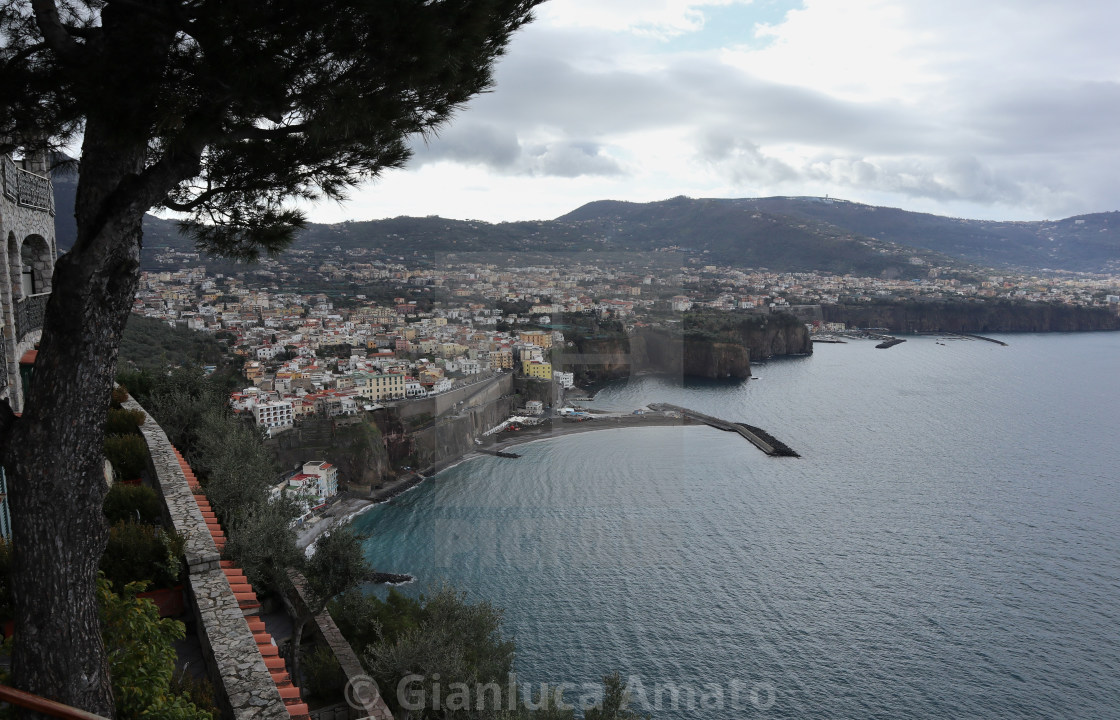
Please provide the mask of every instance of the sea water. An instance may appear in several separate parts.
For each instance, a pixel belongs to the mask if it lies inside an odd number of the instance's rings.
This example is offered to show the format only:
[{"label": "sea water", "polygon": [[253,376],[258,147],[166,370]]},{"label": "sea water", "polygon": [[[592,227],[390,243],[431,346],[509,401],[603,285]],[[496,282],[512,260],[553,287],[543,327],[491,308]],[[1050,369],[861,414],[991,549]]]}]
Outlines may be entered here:
[{"label": "sea water", "polygon": [[1009,344],[917,337],[885,351],[868,342],[816,346],[815,355],[755,365],[757,379],[739,383],[685,382],[647,376],[607,387],[592,405],[622,411],[660,400],[759,426],[800,452],[801,459],[767,457],[737,435],[702,426],[606,430],[520,445],[521,459],[484,457],[466,461],[358,519],[358,529],[372,534],[366,551],[378,570],[414,574],[413,594],[446,581],[505,610],[504,631],[517,642],[516,670],[521,681],[583,684],[617,669],[650,714],[666,718],[1093,718],[1120,717],[1120,333],[997,336]]}]

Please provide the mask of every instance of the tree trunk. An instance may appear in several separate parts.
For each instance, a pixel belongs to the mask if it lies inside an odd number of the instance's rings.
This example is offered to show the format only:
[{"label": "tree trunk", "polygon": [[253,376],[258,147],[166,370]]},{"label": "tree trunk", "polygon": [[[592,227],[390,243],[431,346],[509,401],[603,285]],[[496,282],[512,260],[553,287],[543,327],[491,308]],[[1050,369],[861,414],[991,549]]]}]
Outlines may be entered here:
[{"label": "tree trunk", "polygon": [[103,440],[108,404],[116,370],[117,351],[138,283],[142,217],[146,208],[123,206],[109,201],[123,180],[140,168],[144,150],[97,139],[112,136],[93,119],[87,126],[78,202],[78,239],[74,249],[57,260],[38,353],[22,417],[12,420],[4,459],[9,475],[14,557],[12,591],[15,608],[15,637],[12,660],[13,677],[16,687],[111,718],[114,708],[105,649],[100,634],[96,587],[98,564],[108,536],[101,506],[107,489],[103,471]]}]

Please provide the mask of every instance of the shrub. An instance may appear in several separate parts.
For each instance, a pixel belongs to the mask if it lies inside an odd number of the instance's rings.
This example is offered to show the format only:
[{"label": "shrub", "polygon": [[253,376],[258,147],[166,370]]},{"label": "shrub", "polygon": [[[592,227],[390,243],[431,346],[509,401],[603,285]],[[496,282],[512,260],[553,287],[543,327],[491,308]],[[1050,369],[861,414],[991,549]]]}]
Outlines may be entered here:
[{"label": "shrub", "polygon": [[184,539],[176,533],[169,533],[158,527],[130,522],[119,522],[111,527],[108,542],[99,567],[115,588],[123,588],[131,582],[144,581],[152,583],[153,589],[170,588],[178,583],[181,566],[180,558],[184,549]]},{"label": "shrub", "polygon": [[106,427],[106,435],[124,435],[137,433],[139,427],[144,423],[146,417],[145,412],[138,410],[109,408]]},{"label": "shrub", "polygon": [[152,601],[135,597],[144,588],[143,583],[128,583],[119,595],[114,593],[106,578],[99,578],[98,589],[102,635],[108,655],[117,720],[138,720],[142,718],[159,718],[167,720],[212,720],[212,714],[195,706],[187,694],[172,690],[176,656],[174,642],[185,637],[185,626],[180,621],[160,619],[158,610]]},{"label": "shrub", "polygon": [[305,658],[303,667],[306,681],[306,686],[310,693],[321,700],[327,700],[340,697],[347,681],[346,677],[334,654],[329,647],[319,646]]},{"label": "shrub", "polygon": [[107,493],[103,506],[103,511],[110,524],[114,524],[124,521],[133,521],[149,524],[160,524],[162,517],[162,505],[157,494],[152,488],[144,486],[130,486],[117,483]]},{"label": "shrub", "polygon": [[124,435],[110,435],[106,437],[104,445],[105,456],[111,463],[119,479],[129,480],[139,478],[147,468],[148,458],[148,451],[146,443],[143,437],[133,434]]},{"label": "shrub", "polygon": [[120,408],[124,402],[128,400],[129,396],[128,390],[122,386],[115,386],[111,393],[111,408]]},{"label": "shrub", "polygon": [[183,670],[176,674],[172,681],[170,692],[175,695],[185,696],[201,711],[209,715],[209,720],[218,720],[220,716],[220,711],[215,700],[213,686],[207,678],[198,678]]}]

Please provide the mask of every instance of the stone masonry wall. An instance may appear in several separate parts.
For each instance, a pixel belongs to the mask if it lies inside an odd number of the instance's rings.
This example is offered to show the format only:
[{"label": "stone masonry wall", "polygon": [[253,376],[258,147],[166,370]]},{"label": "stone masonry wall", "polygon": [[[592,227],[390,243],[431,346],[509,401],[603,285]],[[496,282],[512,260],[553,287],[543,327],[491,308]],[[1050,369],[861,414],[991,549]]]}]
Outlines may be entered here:
[{"label": "stone masonry wall", "polygon": [[[329,612],[324,610],[313,618],[315,628],[331,650],[347,678],[348,720],[395,720],[383,699],[376,684],[365,672],[356,653],[345,639]],[[301,612],[307,609],[307,601],[305,587],[306,580],[301,574],[293,572],[290,577],[302,603]]]},{"label": "stone masonry wall", "polygon": [[[188,569],[188,592],[207,664],[219,703],[225,715],[236,720],[288,720],[289,714],[273,681],[242,611],[220,566],[220,556],[166,434],[145,411],[146,420],[140,429],[147,443],[151,457],[150,469],[157,492],[162,496],[166,513],[172,525],[185,539],[185,558]],[[123,404],[127,409],[144,411],[138,403],[130,399]]]}]

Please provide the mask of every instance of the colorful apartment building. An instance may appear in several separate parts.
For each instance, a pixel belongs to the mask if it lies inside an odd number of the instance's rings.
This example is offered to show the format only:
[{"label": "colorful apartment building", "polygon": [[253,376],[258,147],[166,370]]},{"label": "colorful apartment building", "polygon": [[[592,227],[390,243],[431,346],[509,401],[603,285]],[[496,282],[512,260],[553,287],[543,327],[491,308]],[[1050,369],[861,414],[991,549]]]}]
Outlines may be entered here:
[{"label": "colorful apartment building", "polygon": [[353,375],[354,387],[362,397],[377,402],[385,400],[391,400],[402,399],[406,397],[406,380],[403,374],[375,374],[361,373]]},{"label": "colorful apartment building", "polygon": [[525,376],[530,378],[548,380],[552,380],[552,374],[553,372],[551,363],[534,361],[523,365],[523,371]]}]

